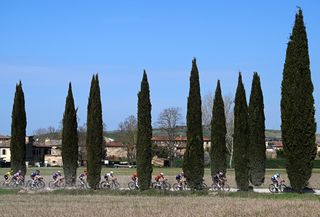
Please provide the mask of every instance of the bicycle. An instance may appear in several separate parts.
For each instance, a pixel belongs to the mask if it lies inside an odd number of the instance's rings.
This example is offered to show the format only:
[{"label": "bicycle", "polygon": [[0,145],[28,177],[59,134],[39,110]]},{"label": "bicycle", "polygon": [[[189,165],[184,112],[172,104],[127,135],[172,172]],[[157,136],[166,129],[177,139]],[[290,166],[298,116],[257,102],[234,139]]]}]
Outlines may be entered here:
[{"label": "bicycle", "polygon": [[152,182],[151,187],[155,189],[165,190],[169,190],[171,189],[171,185],[167,182],[167,179],[166,179],[162,181]]},{"label": "bicycle", "polygon": [[120,186],[119,182],[115,179],[108,181],[106,180],[101,182],[100,184],[100,188],[104,189],[117,190],[121,187]]},{"label": "bicycle", "polygon": [[211,190],[216,192],[219,191],[229,192],[230,191],[230,187],[226,182],[226,180],[224,180],[224,181],[220,183],[216,182],[214,182],[211,186]]},{"label": "bicycle", "polygon": [[19,177],[18,176],[16,180],[12,179],[9,185],[9,186],[14,188],[21,187],[25,186],[24,177],[22,176]]},{"label": "bicycle", "polygon": [[182,183],[174,183],[172,186],[173,190],[176,191],[184,190],[188,190],[187,182],[185,181],[180,182]]},{"label": "bicycle", "polygon": [[11,186],[12,180],[11,176],[10,178],[5,179],[5,177],[1,182],[1,187],[7,188]]},{"label": "bicycle", "polygon": [[277,187],[276,186],[274,183],[269,185],[269,190],[272,194],[273,193],[283,192],[284,190],[287,186],[284,184],[285,180],[281,180]]},{"label": "bicycle", "polygon": [[26,187],[31,188],[41,189],[45,187],[46,183],[45,185],[44,178],[41,176],[39,177],[35,180],[28,180],[26,183]]},{"label": "bicycle", "polygon": [[59,179],[61,180],[56,181],[52,180],[54,181],[50,181],[48,185],[50,186],[48,187],[52,189],[59,188],[63,188],[65,187],[65,183],[64,178]]}]

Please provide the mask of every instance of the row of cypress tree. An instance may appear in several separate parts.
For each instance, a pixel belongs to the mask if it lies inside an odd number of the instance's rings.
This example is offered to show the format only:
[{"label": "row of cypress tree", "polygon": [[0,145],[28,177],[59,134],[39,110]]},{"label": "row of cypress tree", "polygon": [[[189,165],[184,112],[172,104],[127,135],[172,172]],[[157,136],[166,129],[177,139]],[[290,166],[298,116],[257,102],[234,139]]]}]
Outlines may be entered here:
[{"label": "row of cypress tree", "polygon": [[[316,129],[314,104],[307,36],[303,19],[302,10],[299,8],[287,49],[283,73],[281,100],[281,125],[287,173],[294,191],[301,192],[305,188],[312,173],[313,161],[316,155],[315,135]],[[265,123],[263,97],[259,74],[254,73],[248,108],[245,91],[240,72],[238,80],[238,85],[235,98],[234,115],[234,160],[236,180],[238,188],[245,191],[249,189],[249,180],[254,186],[259,186],[264,182],[265,168]],[[204,159],[200,86],[198,69],[195,58],[192,63],[187,111],[187,145],[183,165],[183,170],[189,182],[194,185],[198,185],[202,183],[204,172]],[[100,179],[103,142],[103,133],[102,110],[98,75],[94,75],[92,79],[88,104],[87,125],[87,156],[88,184],[95,189]],[[146,72],[144,71],[140,90],[138,94],[138,124],[137,147],[137,171],[139,175],[139,183],[142,190],[149,189],[152,171],[151,160],[151,139],[152,135],[150,91]],[[77,111],[74,105],[71,83],[70,82],[63,119],[62,148],[62,154],[67,184],[71,185],[75,183],[78,154]],[[22,170],[23,176],[26,172],[25,155],[26,117],[24,95],[21,82],[16,87],[12,113],[11,142],[11,167],[13,171]],[[227,150],[225,144],[226,127],[223,100],[221,92],[220,81],[218,81],[212,111],[211,134],[212,148],[210,152],[212,160],[211,169],[212,175],[218,171],[226,171]]]}]

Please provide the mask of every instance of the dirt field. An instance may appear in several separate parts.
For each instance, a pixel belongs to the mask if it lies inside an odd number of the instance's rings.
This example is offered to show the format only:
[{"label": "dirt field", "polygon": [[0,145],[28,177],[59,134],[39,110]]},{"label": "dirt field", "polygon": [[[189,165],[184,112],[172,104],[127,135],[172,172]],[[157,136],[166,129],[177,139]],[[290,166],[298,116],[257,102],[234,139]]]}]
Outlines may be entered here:
[{"label": "dirt field", "polygon": [[182,197],[122,196],[90,195],[57,195],[53,194],[37,195],[32,195],[24,194],[22,195],[4,195],[0,196],[0,209],[1,217],[18,217],[22,216],[43,217],[65,217],[78,216],[76,217],[101,216],[115,217],[128,216],[139,216],[143,217],[152,216],[156,216],[160,217],[165,216],[185,217],[198,216],[207,217],[212,216],[216,217],[225,216],[238,216],[253,217],[296,216],[320,216],[320,210],[319,201],[311,200],[280,200],[240,198],[209,196]]}]

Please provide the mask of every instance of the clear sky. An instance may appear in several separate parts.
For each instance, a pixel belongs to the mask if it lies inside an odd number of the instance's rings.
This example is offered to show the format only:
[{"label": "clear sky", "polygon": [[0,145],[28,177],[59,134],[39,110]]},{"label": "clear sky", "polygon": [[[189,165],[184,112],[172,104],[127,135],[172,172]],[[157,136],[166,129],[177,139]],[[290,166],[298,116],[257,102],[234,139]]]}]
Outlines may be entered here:
[{"label": "clear sky", "polygon": [[237,83],[238,71],[242,72],[248,100],[250,92],[252,75],[255,70],[260,74],[264,96],[266,123],[268,129],[280,129],[280,102],[281,82],[287,42],[293,26],[297,6],[302,7],[308,35],[312,77],[315,88],[316,118],[319,123],[320,99],[320,13],[320,1],[316,0],[301,1],[287,0],[258,1],[254,0],[206,1],[174,1],[170,0],[160,1],[95,1],[66,1],[62,0],[48,1],[39,0],[17,1],[0,1],[0,134],[10,135],[11,113],[16,82],[22,81],[25,95],[28,126],[27,131],[29,136],[34,130],[51,126],[58,127],[63,115],[68,82],[72,81],[75,102],[79,109],[80,126],[86,121],[87,103],[91,78],[94,73],[99,72],[103,107],[103,118],[108,130],[117,129],[119,122],[131,114],[136,114],[137,100],[143,69],[147,70],[151,92],[153,123],[164,108],[175,106],[181,107],[185,118],[192,57],[196,57],[200,74],[202,95],[215,90],[217,78],[221,80],[223,95],[234,95]]}]

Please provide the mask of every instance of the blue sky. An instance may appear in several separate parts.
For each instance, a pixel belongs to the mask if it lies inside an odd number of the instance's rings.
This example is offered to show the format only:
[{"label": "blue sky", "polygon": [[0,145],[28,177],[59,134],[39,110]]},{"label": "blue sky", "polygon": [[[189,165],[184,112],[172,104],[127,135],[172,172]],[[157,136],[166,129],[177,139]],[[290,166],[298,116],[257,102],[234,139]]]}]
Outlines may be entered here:
[{"label": "blue sky", "polygon": [[235,95],[238,72],[242,72],[248,100],[253,72],[257,71],[261,77],[265,103],[266,127],[270,129],[280,129],[280,98],[282,73],[287,42],[292,29],[297,6],[302,7],[308,35],[312,77],[315,88],[316,118],[319,122],[320,92],[320,73],[320,25],[320,2],[316,0],[295,1],[291,0],[273,1],[167,1],[43,1],[27,1],[0,1],[0,134],[10,134],[12,105],[16,82],[22,81],[25,94],[28,125],[26,130],[29,135],[36,129],[51,126],[58,127],[63,115],[68,82],[72,81],[75,102],[79,109],[80,126],[86,121],[86,111],[91,77],[95,73],[99,72],[103,107],[103,118],[108,130],[117,129],[119,122],[131,114],[136,114],[137,94],[142,76],[143,69],[147,70],[151,91],[153,123],[164,108],[175,106],[181,107],[185,117],[192,57],[196,57],[200,74],[202,96],[215,89],[217,79],[221,80],[223,95]]}]

